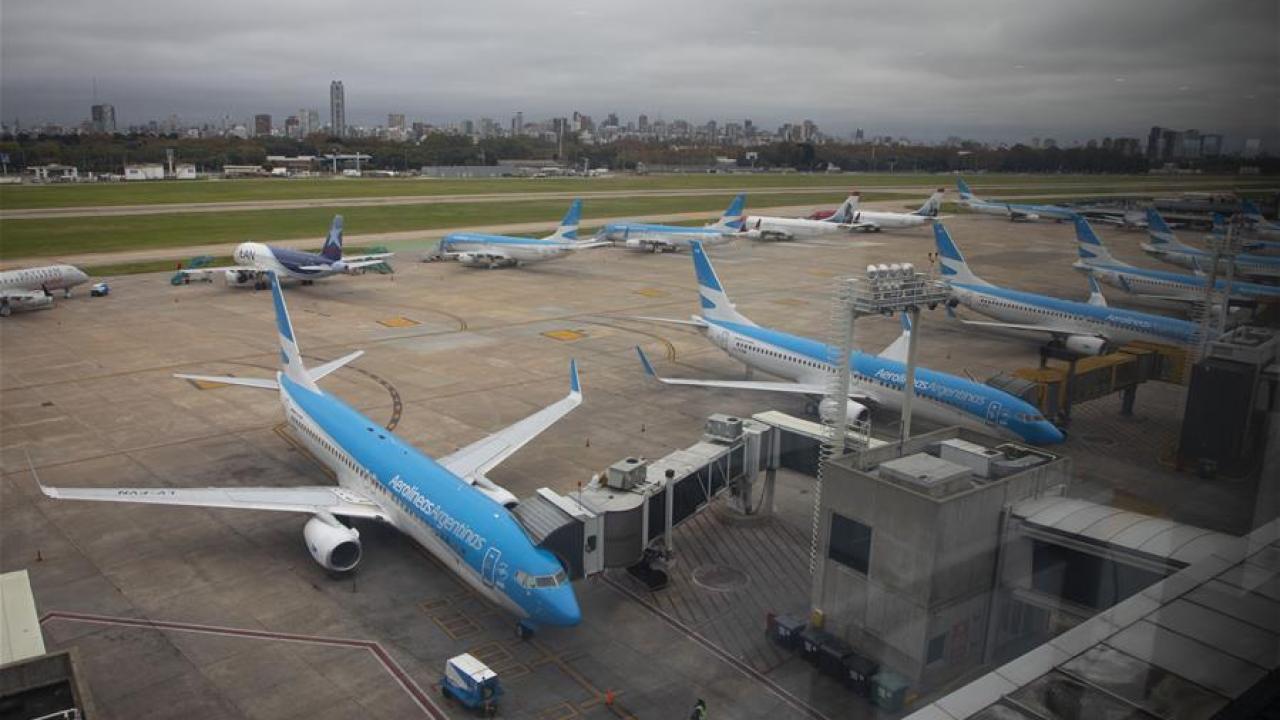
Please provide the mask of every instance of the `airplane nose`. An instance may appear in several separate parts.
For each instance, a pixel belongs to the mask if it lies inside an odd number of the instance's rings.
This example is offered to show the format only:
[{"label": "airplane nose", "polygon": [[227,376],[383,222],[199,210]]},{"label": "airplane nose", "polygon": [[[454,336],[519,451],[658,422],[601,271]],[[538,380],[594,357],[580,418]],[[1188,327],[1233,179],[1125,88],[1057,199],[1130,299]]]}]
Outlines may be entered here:
[{"label": "airplane nose", "polygon": [[577,626],[581,620],[581,611],[571,585],[566,584],[551,591],[546,599],[546,611],[548,616],[545,623],[560,626]]},{"label": "airplane nose", "polygon": [[1066,437],[1062,430],[1047,421],[1042,423],[1036,438],[1037,444],[1047,445],[1060,443],[1064,441]]}]

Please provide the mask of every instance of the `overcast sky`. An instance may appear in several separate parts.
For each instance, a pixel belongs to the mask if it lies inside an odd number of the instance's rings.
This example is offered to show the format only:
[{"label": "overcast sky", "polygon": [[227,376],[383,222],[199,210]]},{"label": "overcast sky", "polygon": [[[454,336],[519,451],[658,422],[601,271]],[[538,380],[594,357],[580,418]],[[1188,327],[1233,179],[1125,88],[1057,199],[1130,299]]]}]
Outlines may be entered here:
[{"label": "overcast sky", "polygon": [[1273,0],[879,0],[563,0],[363,0],[352,2],[257,0],[0,0],[0,114],[5,121],[74,123],[88,117],[96,77],[99,101],[114,103],[121,126],[176,114],[185,121],[216,120],[226,114],[241,122],[262,111],[282,119],[304,107],[318,109],[327,122],[329,80],[344,80],[349,124],[384,124],[389,111],[434,123],[489,116],[506,123],[517,109],[529,120],[581,111],[600,120],[609,112],[696,121],[752,118],[759,126],[810,118],[829,131],[846,133],[859,126],[872,133],[934,139],[954,135],[990,140],[1073,139],[1107,135],[1143,136],[1152,124],[1227,133],[1229,146],[1260,136],[1274,149],[1280,137],[1280,4]]}]

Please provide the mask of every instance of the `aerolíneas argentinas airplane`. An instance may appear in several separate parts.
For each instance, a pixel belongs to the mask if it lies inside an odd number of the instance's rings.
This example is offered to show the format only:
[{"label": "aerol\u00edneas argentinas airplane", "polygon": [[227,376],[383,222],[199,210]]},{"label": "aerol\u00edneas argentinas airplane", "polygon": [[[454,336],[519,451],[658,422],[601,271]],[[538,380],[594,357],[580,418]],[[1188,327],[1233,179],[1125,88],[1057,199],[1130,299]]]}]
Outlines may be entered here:
[{"label": "aerol\u00edneas argentinas airplane", "polygon": [[1053,205],[1034,205],[982,200],[974,195],[967,184],[963,179],[958,179],[959,204],[975,212],[1005,217],[1012,221],[1031,221],[1045,218],[1057,221],[1071,220],[1077,213],[1070,208]]},{"label": "aerol\u00edneas argentinas airplane", "polygon": [[738,194],[717,222],[701,227],[667,225],[631,222],[610,223],[601,228],[596,235],[597,239],[623,243],[624,247],[632,251],[673,252],[689,248],[694,239],[706,245],[717,245],[727,243],[742,233],[745,194]]},{"label": "aerol\u00edneas argentinas airplane", "polygon": [[[641,350],[637,347],[645,372],[667,384],[792,393],[813,397],[825,396],[840,353],[837,349],[817,341],[757,325],[736,310],[700,245],[694,243],[693,254],[702,314],[687,320],[645,319],[699,327],[711,342],[749,367],[786,378],[787,382],[679,379],[659,377]],[[933,422],[961,425],[981,431],[1037,444],[1050,444],[1063,441],[1063,433],[1026,401],[989,386],[926,368],[917,368],[915,379],[915,413]],[[851,377],[847,400],[849,420],[866,418],[869,404],[896,409],[901,407],[910,329],[904,321],[904,333],[877,356],[855,351],[850,360]],[[818,409],[826,420],[839,410],[828,406],[825,402]]]},{"label": "aerol\u00edneas argentinas airplane", "polygon": [[[1205,250],[1187,245],[1180,241],[1154,208],[1148,208],[1147,221],[1149,242],[1140,244],[1144,252],[1160,260],[1198,271],[1208,272],[1214,264],[1214,255]],[[1273,278],[1280,277],[1280,257],[1249,254],[1239,254],[1234,257],[1234,274],[1238,277],[1244,276]],[[1227,262],[1219,262],[1219,272],[1226,273]]]},{"label": "aerol\u00edneas argentinas airplane", "polygon": [[446,235],[439,243],[439,258],[456,260],[464,266],[492,268],[510,267],[564,258],[574,251],[602,246],[608,243],[577,240],[582,205],[580,200],[574,200],[555,233],[542,239],[465,232]]},{"label": "aerol\u00edneas argentinas airplane", "polygon": [[[1202,302],[1209,279],[1203,274],[1189,274],[1136,267],[1113,257],[1084,218],[1077,216],[1074,220],[1079,258],[1072,267],[1087,272],[1099,280],[1138,297],[1159,301]],[[1230,296],[1248,299],[1280,299],[1280,286],[1267,285],[1233,280],[1230,284]],[[1225,279],[1220,278],[1215,281],[1215,291],[1226,292],[1229,285]]]},{"label": "aerol\u00edneas argentinas airplane", "polygon": [[949,283],[953,299],[948,304],[949,315],[955,304],[961,304],[998,322],[959,320],[966,325],[980,329],[1006,330],[1046,335],[1076,353],[1098,355],[1131,341],[1146,341],[1163,344],[1188,345],[1195,341],[1196,325],[1188,321],[1135,311],[1108,307],[1095,278],[1089,277],[1091,295],[1088,303],[1067,300],[992,285],[972,272],[943,224],[937,223],[934,229],[942,276]]},{"label": "aerol\u00edneas argentinas airplane", "polygon": [[184,375],[176,377],[277,391],[290,429],[309,451],[335,473],[339,486],[179,488],[64,488],[40,486],[50,498],[297,512],[311,515],[303,530],[306,547],[318,564],[331,572],[353,571],[363,555],[358,531],[337,519],[341,517],[372,519],[387,523],[408,535],[481,594],[520,617],[525,632],[540,624],[568,626],[580,622],[580,612],[575,595],[560,562],[549,550],[535,546],[508,508],[517,502],[512,494],[489,481],[485,474],[580,404],[582,399],[575,362],[570,364],[570,392],[565,398],[524,419],[439,460],[432,459],[317,386],[316,382],[361,355],[361,350],[309,370],[304,366],[276,275],[270,274],[282,366],[273,379]]},{"label": "aerol\u00edneas argentinas airplane", "polygon": [[53,302],[52,291],[62,289],[65,297],[71,297],[71,288],[89,280],[86,273],[71,265],[61,264],[0,272],[0,317],[8,317],[15,310],[37,309],[51,306]]},{"label": "aerol\u00edneas argentinas airplane", "polygon": [[256,289],[265,289],[269,283],[269,274],[310,284],[313,280],[339,274],[356,274],[366,268],[385,263],[392,253],[380,253],[343,257],[343,216],[335,215],[322,249],[319,254],[253,242],[242,242],[234,251],[235,266],[184,269],[179,272],[190,277],[209,277],[213,272],[224,271],[227,284],[234,286],[252,286]]},{"label": "aerol\u00edneas argentinas airplane", "polygon": [[846,223],[859,230],[877,232],[883,229],[892,229],[911,228],[933,223],[939,214],[945,192],[945,188],[938,188],[919,209],[910,213],[862,210],[858,208],[861,193],[853,193],[848,200],[828,219],[834,222]]},{"label": "aerol\u00edneas argentinas airplane", "polygon": [[[1256,234],[1263,237],[1280,238],[1280,223],[1266,219],[1253,201],[1246,199],[1242,203],[1242,213],[1250,225],[1250,229]],[[1277,243],[1267,243],[1261,243],[1269,249],[1277,249]]]}]

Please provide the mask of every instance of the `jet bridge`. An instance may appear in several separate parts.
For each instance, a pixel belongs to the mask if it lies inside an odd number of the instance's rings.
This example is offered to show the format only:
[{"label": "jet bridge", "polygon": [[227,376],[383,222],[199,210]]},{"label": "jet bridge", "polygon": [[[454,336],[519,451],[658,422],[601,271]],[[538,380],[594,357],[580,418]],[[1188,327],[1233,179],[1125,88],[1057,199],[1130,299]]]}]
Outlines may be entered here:
[{"label": "jet bridge", "polygon": [[[774,473],[778,467],[780,432],[772,426],[756,421],[716,413],[707,420],[702,441],[654,461],[632,457],[618,461],[580,490],[564,495],[543,487],[511,511],[536,544],[556,554],[573,581],[614,568],[625,568],[656,589],[667,582],[663,567],[674,551],[672,530],[709,506],[719,495],[730,493],[730,507],[744,514],[768,513],[772,507]],[[755,485],[762,471],[765,475],[763,491],[755,493]]]}]

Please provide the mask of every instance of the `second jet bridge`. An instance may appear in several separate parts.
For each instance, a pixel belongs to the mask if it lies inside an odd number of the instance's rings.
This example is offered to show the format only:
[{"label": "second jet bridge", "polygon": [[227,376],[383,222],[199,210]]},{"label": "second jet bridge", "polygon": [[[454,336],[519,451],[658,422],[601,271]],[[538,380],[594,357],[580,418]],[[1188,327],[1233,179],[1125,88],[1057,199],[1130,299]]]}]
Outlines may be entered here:
[{"label": "second jet bridge", "polygon": [[[619,461],[580,490],[564,496],[544,487],[511,510],[536,544],[555,553],[573,581],[612,568],[628,568],[647,583],[657,586],[665,583],[663,564],[673,553],[671,531],[704,509],[722,493],[730,493],[732,508],[747,515],[770,510],[772,503],[774,473],[778,467],[779,431],[761,422],[716,414],[708,419],[702,441],[652,462],[633,457]],[[753,488],[762,470],[766,473],[764,488],[757,498]]]}]

